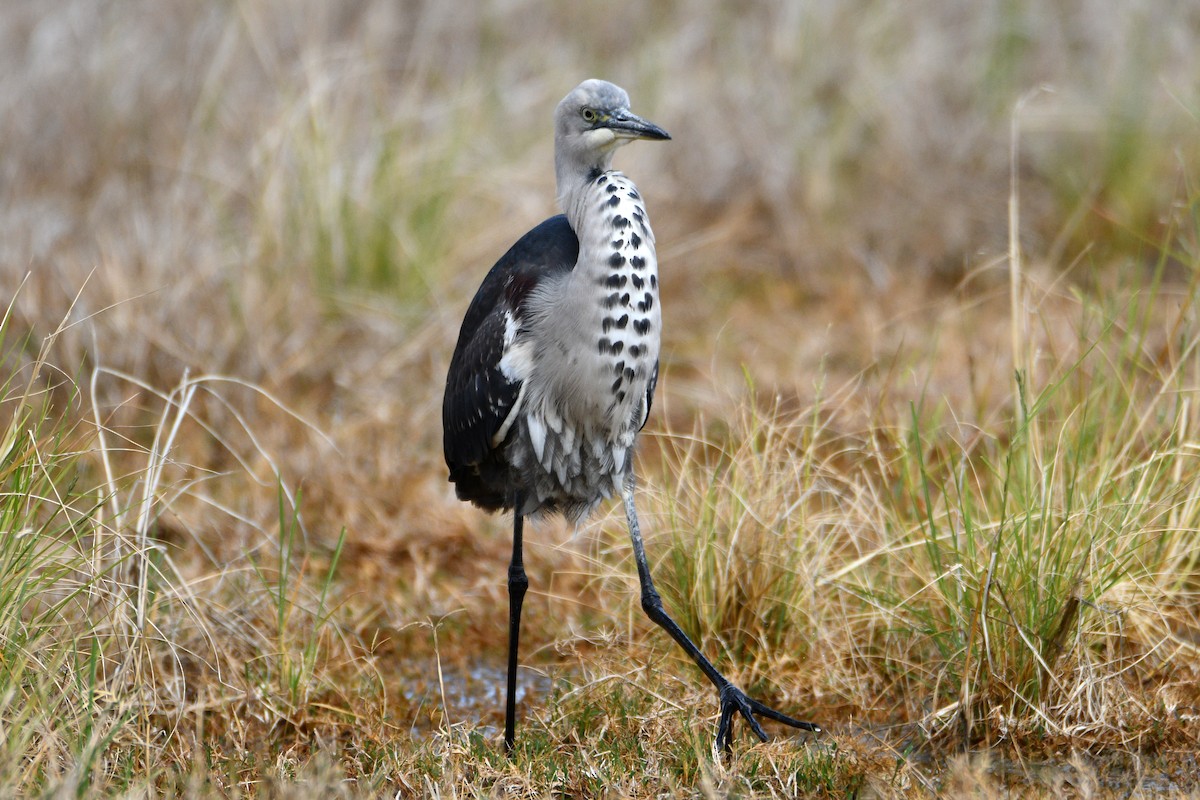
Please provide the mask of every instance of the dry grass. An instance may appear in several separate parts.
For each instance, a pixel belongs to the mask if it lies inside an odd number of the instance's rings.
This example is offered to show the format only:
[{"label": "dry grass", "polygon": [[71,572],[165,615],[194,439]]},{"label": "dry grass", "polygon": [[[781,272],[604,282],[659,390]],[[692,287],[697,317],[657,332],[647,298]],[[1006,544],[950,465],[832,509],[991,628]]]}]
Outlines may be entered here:
[{"label": "dry grass", "polygon": [[[0,793],[32,795],[673,795],[1089,796],[1196,792],[1197,546],[1197,284],[1200,262],[1197,12],[1186,3],[850,3],[485,4],[469,14],[449,3],[106,3],[54,0],[0,10],[0,286],[7,301],[0,345]],[[641,615],[623,527],[612,513],[571,532],[552,522],[531,534],[521,750],[510,763],[497,748],[496,666],[502,661],[507,523],[455,503],[440,460],[439,388],[463,308],[484,270],[517,234],[553,211],[549,110],[581,77],[614,79],[675,141],[621,153],[620,165],[643,186],[659,237],[667,327],[660,397],[640,456],[648,545],[668,604],[721,666],[774,702],[831,728],[821,742],[740,740],[728,763],[708,752],[714,703],[696,673]]]}]

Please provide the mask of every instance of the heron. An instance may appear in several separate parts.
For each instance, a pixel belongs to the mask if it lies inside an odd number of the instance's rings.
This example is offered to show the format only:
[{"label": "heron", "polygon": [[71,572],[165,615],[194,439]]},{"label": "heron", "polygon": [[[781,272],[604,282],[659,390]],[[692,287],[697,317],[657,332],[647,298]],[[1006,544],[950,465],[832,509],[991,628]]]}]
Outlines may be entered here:
[{"label": "heron", "polygon": [[443,406],[444,456],[458,498],[490,511],[513,510],[512,554],[507,576],[509,627],[504,746],[511,755],[515,739],[517,665],[522,605],[529,583],[523,564],[523,525],[526,517],[560,513],[576,524],[607,498],[621,496],[638,573],[643,611],[675,640],[716,688],[720,699],[716,749],[728,752],[735,713],[741,715],[761,741],[769,739],[756,716],[768,718],[800,730],[820,733],[821,727],[786,715],[749,696],[721,673],[668,614],[652,579],[635,508],[634,444],[649,415],[659,373],[661,319],[655,240],[642,196],[629,177],[611,167],[615,150],[634,140],[670,140],[668,132],[631,112],[628,93],[612,83],[591,78],[578,85],[558,104],[554,114],[557,199],[563,213],[545,220],[520,238],[490,269],[465,313],[447,376]]}]

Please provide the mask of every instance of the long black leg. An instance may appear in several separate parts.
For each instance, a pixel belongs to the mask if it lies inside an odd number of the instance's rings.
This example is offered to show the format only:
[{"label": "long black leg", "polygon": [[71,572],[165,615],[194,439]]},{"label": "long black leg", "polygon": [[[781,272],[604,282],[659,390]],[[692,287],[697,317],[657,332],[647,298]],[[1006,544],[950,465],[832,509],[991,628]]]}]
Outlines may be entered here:
[{"label": "long black leg", "polygon": [[509,616],[509,651],[507,675],[507,689],[504,743],[506,753],[510,755],[514,747],[515,731],[516,683],[520,622],[523,599],[528,587],[528,582],[523,565],[523,517],[520,511],[522,503],[521,495],[517,495],[514,502],[513,552],[508,572]]},{"label": "long black leg", "polygon": [[727,751],[730,747],[733,715],[739,711],[761,741],[765,741],[769,738],[753,715],[758,714],[799,729],[814,732],[822,732],[820,726],[785,715],[746,695],[719,672],[664,609],[661,598],[653,585],[635,508],[633,495],[634,483],[631,476],[623,492],[623,499],[641,587],[641,604],[649,618],[666,630],[705,674],[718,690],[720,702],[720,718],[716,743],[718,749]]}]

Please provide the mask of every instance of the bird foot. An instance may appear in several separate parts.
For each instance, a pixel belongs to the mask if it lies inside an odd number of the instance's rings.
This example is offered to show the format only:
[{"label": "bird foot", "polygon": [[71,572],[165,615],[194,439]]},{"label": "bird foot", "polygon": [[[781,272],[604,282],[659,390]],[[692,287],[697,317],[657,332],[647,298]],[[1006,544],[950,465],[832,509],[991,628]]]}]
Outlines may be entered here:
[{"label": "bird foot", "polygon": [[776,710],[752,698],[731,683],[727,682],[719,688],[720,702],[720,719],[716,743],[716,749],[729,753],[732,736],[732,725],[735,712],[740,713],[749,724],[753,731],[763,743],[769,738],[756,718],[756,714],[785,724],[798,729],[820,734],[824,730],[816,724],[795,719]]}]

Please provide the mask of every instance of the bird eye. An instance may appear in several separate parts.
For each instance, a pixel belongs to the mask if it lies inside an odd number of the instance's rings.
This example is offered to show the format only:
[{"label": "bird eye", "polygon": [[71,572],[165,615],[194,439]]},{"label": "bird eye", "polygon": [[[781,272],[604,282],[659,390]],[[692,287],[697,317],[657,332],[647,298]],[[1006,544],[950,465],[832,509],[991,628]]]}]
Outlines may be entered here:
[{"label": "bird eye", "polygon": [[593,109],[589,107],[583,108],[581,113],[584,120],[589,123],[594,123],[598,118],[597,112]]}]

